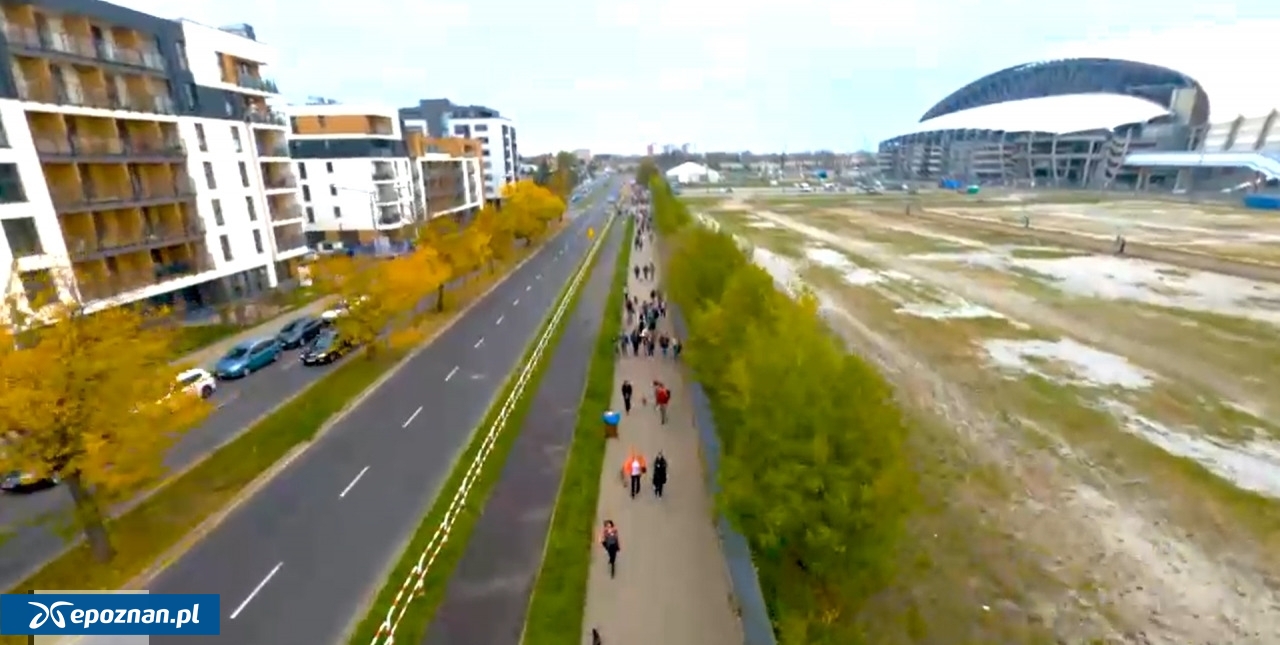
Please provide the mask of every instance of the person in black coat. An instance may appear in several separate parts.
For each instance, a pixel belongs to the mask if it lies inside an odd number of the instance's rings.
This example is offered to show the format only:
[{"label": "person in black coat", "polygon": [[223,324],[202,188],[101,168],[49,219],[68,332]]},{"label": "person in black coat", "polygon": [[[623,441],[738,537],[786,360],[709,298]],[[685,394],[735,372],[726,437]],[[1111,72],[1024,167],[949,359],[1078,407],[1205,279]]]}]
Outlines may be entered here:
[{"label": "person in black coat", "polygon": [[668,463],[663,453],[660,451],[654,459],[653,466],[652,482],[654,487],[655,496],[660,498],[663,497],[663,491],[667,478],[667,471]]},{"label": "person in black coat", "polygon": [[625,412],[629,414],[631,410],[632,406],[633,387],[629,380],[624,380],[621,386],[621,393],[623,400]]}]

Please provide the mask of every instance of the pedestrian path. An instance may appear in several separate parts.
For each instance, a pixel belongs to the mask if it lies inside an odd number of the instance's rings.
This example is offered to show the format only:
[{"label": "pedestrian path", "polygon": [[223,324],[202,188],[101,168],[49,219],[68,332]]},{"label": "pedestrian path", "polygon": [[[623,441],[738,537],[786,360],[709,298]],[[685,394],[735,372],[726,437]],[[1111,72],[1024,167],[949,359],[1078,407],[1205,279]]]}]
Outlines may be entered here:
[{"label": "pedestrian path", "polygon": [[275,336],[289,322],[296,318],[309,315],[317,316],[329,307],[335,298],[323,297],[301,307],[284,312],[277,316],[199,349],[178,360],[179,363],[201,367],[208,369],[231,348],[244,341]]},{"label": "pedestrian path", "polygon": [[[581,643],[591,644],[591,629],[598,629],[604,645],[742,645],[743,639],[740,623],[731,606],[731,590],[718,536],[713,525],[713,510],[700,455],[700,445],[682,369],[673,358],[664,358],[660,350],[652,357],[621,356],[614,378],[614,408],[622,411],[621,383],[629,379],[635,390],[632,410],[620,423],[619,439],[607,441],[596,524],[597,532],[605,519],[612,519],[618,527],[621,549],[618,556],[616,578],[610,579],[606,555],[595,538]],[[670,464],[663,499],[656,498],[648,474],[644,478],[641,494],[633,499],[620,471],[631,447],[643,454],[650,467],[661,450]],[[662,425],[653,401],[653,380],[664,382],[672,392],[668,424]],[[659,282],[641,280],[628,270],[628,293],[644,301]],[[632,249],[632,264],[642,266],[656,259],[648,242],[643,249]],[[668,318],[658,320],[658,330],[674,333]]]}]

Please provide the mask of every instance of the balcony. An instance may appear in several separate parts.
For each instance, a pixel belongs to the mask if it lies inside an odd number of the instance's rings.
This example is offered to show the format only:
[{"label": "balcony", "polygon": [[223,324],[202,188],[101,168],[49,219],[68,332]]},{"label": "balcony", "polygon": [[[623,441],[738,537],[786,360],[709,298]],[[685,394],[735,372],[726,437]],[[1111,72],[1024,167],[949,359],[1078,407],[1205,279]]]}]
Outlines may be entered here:
[{"label": "balcony", "polygon": [[379,207],[378,218],[378,226],[395,226],[405,223],[405,219],[401,207],[396,203],[391,205],[384,205]]},{"label": "balcony", "polygon": [[393,168],[375,168],[372,174],[373,181],[393,181],[397,178],[397,174]]},{"label": "balcony", "polygon": [[286,233],[278,232],[274,237],[276,248],[276,252],[281,254],[293,251],[307,248],[307,244],[305,235],[297,233]]},{"label": "balcony", "polygon": [[375,193],[376,203],[381,204],[392,204],[399,203],[402,199],[402,192],[394,185],[378,184]]},{"label": "balcony", "polygon": [[264,176],[264,186],[266,190],[288,190],[297,188],[297,181],[292,175],[283,177],[274,177]]},{"label": "balcony", "polygon": [[96,43],[92,41],[75,37],[65,32],[47,32],[42,34],[36,29],[10,23],[5,25],[4,30],[11,51],[20,54],[43,54],[78,61],[92,61],[103,64],[126,67],[133,71],[144,71],[161,75],[165,74],[165,60],[159,52],[122,48],[103,42]]},{"label": "balcony", "polygon": [[186,152],[180,140],[160,141],[127,140],[116,138],[94,137],[81,137],[64,138],[38,137],[33,141],[41,159],[60,160],[75,160],[85,162],[110,162],[126,160],[161,163],[186,158]]},{"label": "balcony", "polygon": [[291,156],[287,143],[279,142],[281,143],[262,143],[258,144],[257,148],[258,156],[266,158],[290,158]]},{"label": "balcony", "polygon": [[302,219],[303,215],[302,207],[295,204],[283,207],[270,207],[270,217],[273,222],[285,222]]},{"label": "balcony", "polygon": [[172,185],[146,188],[139,186],[132,186],[121,191],[101,189],[85,184],[79,189],[59,190],[51,186],[50,193],[57,212],[63,214],[95,210],[113,209],[131,207],[143,207],[194,199],[196,192],[190,181],[185,179],[178,179]]},{"label": "balcony", "polygon": [[161,95],[123,96],[114,90],[114,86],[107,86],[112,89],[94,89],[60,86],[50,83],[34,83],[19,77],[16,80],[19,98],[27,101],[69,106],[129,111],[146,113],[175,114],[175,107],[171,97]]},{"label": "balcony", "polygon": [[73,261],[100,259],[116,255],[178,245],[203,239],[206,231],[201,223],[193,220],[179,227],[153,226],[145,226],[141,234],[134,236],[110,236],[99,233],[96,239],[66,237],[67,252]]},{"label": "balcony", "polygon": [[105,276],[77,276],[78,289],[83,300],[98,300],[116,297],[128,292],[174,280],[197,275],[213,269],[213,264],[206,259],[177,261],[164,264],[157,264],[149,269],[128,270],[113,272]]},{"label": "balcony", "polygon": [[246,110],[245,117],[246,122],[269,125],[288,126],[288,119],[282,114],[273,110],[254,109]]},{"label": "balcony", "polygon": [[264,79],[254,75],[245,73],[242,73],[237,76],[235,84],[240,87],[266,93],[279,94],[278,88],[275,82],[269,79]]}]

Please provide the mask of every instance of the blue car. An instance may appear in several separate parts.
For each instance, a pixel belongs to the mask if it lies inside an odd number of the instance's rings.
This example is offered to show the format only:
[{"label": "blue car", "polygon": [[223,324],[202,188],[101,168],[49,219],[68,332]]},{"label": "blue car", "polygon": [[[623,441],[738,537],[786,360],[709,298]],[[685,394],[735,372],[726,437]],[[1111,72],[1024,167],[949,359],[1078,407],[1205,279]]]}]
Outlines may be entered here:
[{"label": "blue car", "polygon": [[243,342],[233,347],[216,363],[214,371],[216,377],[220,379],[231,379],[244,377],[278,360],[281,350],[281,345],[275,338],[269,338]]}]

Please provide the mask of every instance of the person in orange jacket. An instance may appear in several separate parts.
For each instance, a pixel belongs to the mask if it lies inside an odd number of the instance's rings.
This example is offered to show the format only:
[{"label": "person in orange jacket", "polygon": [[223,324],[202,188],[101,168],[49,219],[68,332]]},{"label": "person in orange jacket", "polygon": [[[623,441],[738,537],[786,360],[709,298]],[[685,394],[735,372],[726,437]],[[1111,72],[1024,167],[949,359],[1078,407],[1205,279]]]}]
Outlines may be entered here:
[{"label": "person in orange jacket", "polygon": [[641,478],[647,471],[647,464],[642,454],[633,447],[629,450],[629,454],[623,465],[622,472],[625,477],[629,477],[630,481],[630,492],[633,499],[641,492]]}]

